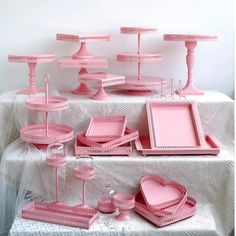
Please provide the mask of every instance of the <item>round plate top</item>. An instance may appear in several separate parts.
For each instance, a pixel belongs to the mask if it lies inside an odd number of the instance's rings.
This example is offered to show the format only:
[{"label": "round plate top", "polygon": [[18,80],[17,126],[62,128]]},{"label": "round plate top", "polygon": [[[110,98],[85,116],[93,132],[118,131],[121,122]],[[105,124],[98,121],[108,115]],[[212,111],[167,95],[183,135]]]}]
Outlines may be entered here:
[{"label": "round plate top", "polygon": [[11,62],[51,62],[55,60],[55,55],[53,54],[30,54],[28,55],[9,55],[8,57],[8,61]]},{"label": "round plate top", "polygon": [[162,54],[158,52],[159,53],[121,53],[117,54],[117,60],[120,61],[141,61],[139,62],[157,61],[161,59],[162,55]]},{"label": "round plate top", "polygon": [[130,34],[144,34],[153,33],[157,31],[159,29],[155,28],[141,27],[121,27],[120,30],[121,33]]},{"label": "round plate top", "polygon": [[206,35],[184,34],[164,34],[164,40],[169,41],[216,41],[218,38],[218,36],[212,35]]},{"label": "round plate top", "polygon": [[73,42],[77,42],[94,41],[109,41],[111,38],[111,36],[106,34],[92,34],[86,35],[70,34],[60,34],[60,33],[56,35],[57,40]]}]

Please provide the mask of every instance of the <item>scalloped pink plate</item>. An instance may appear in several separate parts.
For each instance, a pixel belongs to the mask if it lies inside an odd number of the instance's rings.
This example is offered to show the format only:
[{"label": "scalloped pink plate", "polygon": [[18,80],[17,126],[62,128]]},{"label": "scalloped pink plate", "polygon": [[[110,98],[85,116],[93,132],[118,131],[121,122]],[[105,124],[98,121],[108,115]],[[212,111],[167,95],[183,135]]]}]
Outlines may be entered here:
[{"label": "scalloped pink plate", "polygon": [[26,63],[31,62],[35,60],[38,62],[51,62],[55,60],[55,55],[53,54],[32,54],[28,55],[9,55],[8,57],[8,61],[11,62],[17,62],[22,63],[20,62]]},{"label": "scalloped pink plate", "polygon": [[120,53],[118,54],[117,55],[117,61],[135,62],[151,62],[158,61],[162,58],[162,54],[160,53]]},{"label": "scalloped pink plate", "polygon": [[90,41],[108,41],[112,38],[111,37],[110,35],[102,34],[91,34],[87,35],[75,34],[63,34],[59,33],[56,35],[57,39],[57,40],[73,42]]},{"label": "scalloped pink plate", "polygon": [[153,33],[157,31],[158,30],[157,28],[141,27],[121,27],[120,30],[121,33],[132,34],[144,34]]},{"label": "scalloped pink plate", "polygon": [[218,38],[218,36],[205,35],[189,34],[164,34],[164,40],[169,41],[190,41],[188,42],[193,41],[216,41]]}]

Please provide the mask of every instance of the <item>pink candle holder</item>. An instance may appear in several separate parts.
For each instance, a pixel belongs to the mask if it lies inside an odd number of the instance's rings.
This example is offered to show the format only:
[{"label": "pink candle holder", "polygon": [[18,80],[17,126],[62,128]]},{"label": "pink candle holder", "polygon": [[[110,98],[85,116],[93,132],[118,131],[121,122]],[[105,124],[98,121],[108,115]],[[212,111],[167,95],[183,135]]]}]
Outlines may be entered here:
[{"label": "pink candle holder", "polygon": [[[59,64],[61,68],[80,68],[80,70],[78,74],[80,75],[88,73],[86,69],[89,68],[107,68],[107,60],[103,58],[96,58],[88,51],[86,46],[86,42],[107,41],[111,40],[109,35],[101,35],[103,34],[95,35],[84,35],[62,34],[57,34],[57,40],[66,41],[70,42],[81,43],[80,49],[71,57],[63,58],[59,61]],[[87,95],[91,93],[91,91],[83,81],[82,80],[79,87],[74,90],[70,91],[74,94],[79,95]]]},{"label": "pink candle holder", "polygon": [[40,91],[37,87],[36,82],[36,71],[35,71],[37,63],[44,62],[52,62],[55,60],[55,56],[52,54],[33,54],[31,55],[9,55],[8,57],[8,61],[10,62],[23,63],[27,63],[29,68],[29,88],[27,89],[20,90],[16,93],[21,94],[27,94],[27,95],[31,94],[35,94],[39,92]]},{"label": "pink candle holder", "polygon": [[114,195],[113,202],[114,206],[119,209],[119,216],[118,214],[115,218],[120,221],[128,221],[132,219],[132,218],[129,214],[128,210],[134,208],[135,203],[135,199],[133,195],[129,194],[121,193]]},{"label": "pink candle holder", "polygon": [[199,41],[215,41],[219,38],[217,36],[199,35],[176,34],[175,34],[165,34],[164,36],[164,40],[169,41],[184,41],[185,43],[185,47],[187,48],[187,52],[186,61],[188,69],[188,77],[186,85],[181,92],[186,95],[203,95],[204,91],[197,89],[193,83],[192,76],[193,72],[194,60],[194,49],[196,48],[198,40]]}]

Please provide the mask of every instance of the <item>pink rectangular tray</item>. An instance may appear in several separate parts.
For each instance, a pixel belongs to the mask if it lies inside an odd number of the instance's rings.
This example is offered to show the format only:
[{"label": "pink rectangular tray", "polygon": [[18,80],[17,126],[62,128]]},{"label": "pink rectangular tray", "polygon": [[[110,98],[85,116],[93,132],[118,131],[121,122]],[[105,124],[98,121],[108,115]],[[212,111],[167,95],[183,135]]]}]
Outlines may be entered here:
[{"label": "pink rectangular tray", "polygon": [[218,144],[218,142],[214,137],[210,135],[206,135],[205,138],[205,143],[203,146],[195,147],[181,147],[183,148],[175,147],[161,147],[154,149],[151,148],[151,146],[150,141],[148,136],[140,137],[141,138],[135,140],[135,146],[137,150],[141,152],[143,156],[150,155],[216,155],[220,152],[220,148]]},{"label": "pink rectangular tray", "polygon": [[63,206],[59,207],[54,207],[50,208],[48,203],[42,203],[32,202],[22,209],[22,217],[27,219],[45,222],[50,223],[59,224],[69,226],[82,228],[87,229],[97,220],[99,216],[99,212],[97,211],[96,213],[90,214],[85,214],[80,212],[82,211],[76,211],[76,207],[69,207],[69,210],[67,205],[65,205],[65,209]]},{"label": "pink rectangular tray", "polygon": [[124,134],[127,122],[127,120],[126,116],[96,116],[91,118],[89,126],[87,131],[85,135],[87,139],[94,141],[101,142],[105,142],[114,140],[114,139],[122,137]]}]

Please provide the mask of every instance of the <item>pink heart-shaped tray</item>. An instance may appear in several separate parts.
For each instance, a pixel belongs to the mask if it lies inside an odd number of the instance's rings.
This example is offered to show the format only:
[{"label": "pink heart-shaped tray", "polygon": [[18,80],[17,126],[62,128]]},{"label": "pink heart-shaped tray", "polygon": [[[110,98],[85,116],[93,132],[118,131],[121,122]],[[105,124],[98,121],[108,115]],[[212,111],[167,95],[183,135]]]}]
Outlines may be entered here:
[{"label": "pink heart-shaped tray", "polygon": [[[166,181],[162,178],[160,176],[154,175],[147,175],[142,178],[140,182],[142,195],[144,199],[147,206],[150,207],[153,212],[157,214],[166,214],[170,215],[175,214],[179,211],[186,201],[187,197],[187,192],[185,187],[177,182],[173,181]],[[176,204],[175,208],[170,211],[163,210],[165,209],[163,208],[167,208],[172,206]]]}]

